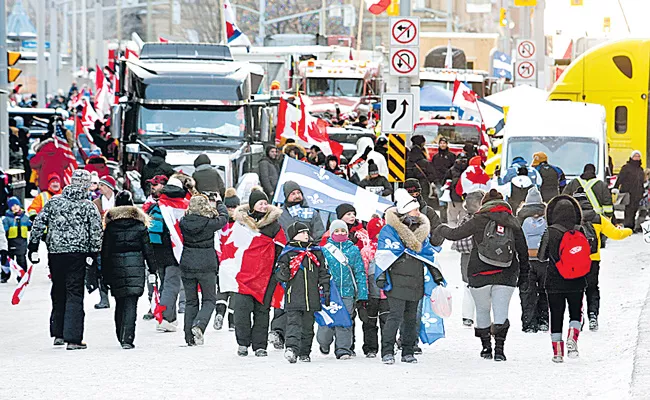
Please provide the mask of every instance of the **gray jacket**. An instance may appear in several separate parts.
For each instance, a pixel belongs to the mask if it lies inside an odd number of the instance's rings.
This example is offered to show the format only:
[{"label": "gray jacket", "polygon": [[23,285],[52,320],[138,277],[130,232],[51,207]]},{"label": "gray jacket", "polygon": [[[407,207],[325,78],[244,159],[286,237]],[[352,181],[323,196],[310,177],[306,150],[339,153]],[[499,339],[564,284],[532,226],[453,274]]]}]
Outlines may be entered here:
[{"label": "gray jacket", "polygon": [[102,242],[102,221],[99,213],[94,204],[87,199],[87,190],[81,186],[71,184],[64,188],[62,194],[52,197],[45,205],[34,221],[29,241],[29,249],[36,249],[47,228],[46,242],[49,253],[57,254],[64,253],[100,253]]}]

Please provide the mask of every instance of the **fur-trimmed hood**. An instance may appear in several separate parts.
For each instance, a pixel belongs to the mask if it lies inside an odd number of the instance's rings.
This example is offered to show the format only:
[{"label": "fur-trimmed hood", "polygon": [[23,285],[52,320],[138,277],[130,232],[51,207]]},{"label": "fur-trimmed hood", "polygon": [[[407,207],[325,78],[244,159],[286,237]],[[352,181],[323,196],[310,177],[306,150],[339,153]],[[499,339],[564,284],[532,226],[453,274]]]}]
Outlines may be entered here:
[{"label": "fur-trimmed hood", "polygon": [[134,206],[118,206],[112,208],[107,211],[104,218],[105,220],[105,224],[118,220],[129,219],[133,219],[144,223],[147,228],[150,224],[150,220],[149,216],[145,214],[142,210]]},{"label": "fur-trimmed hood", "polygon": [[252,231],[258,231],[262,228],[271,224],[274,222],[278,221],[283,212],[281,208],[275,206],[269,205],[268,210],[265,216],[259,221],[255,221],[249,214],[250,208],[248,204],[245,204],[240,206],[235,210],[234,215],[234,219],[248,226]]},{"label": "fur-trimmed hood", "polygon": [[208,218],[217,218],[218,214],[217,210],[211,205],[208,198],[204,195],[195,195],[190,199],[189,206],[186,212],[186,215],[197,215],[202,216]]},{"label": "fur-trimmed hood", "polygon": [[387,210],[385,214],[387,224],[395,229],[398,235],[406,247],[418,253],[422,251],[423,244],[427,239],[430,233],[430,223],[426,215],[421,213],[418,221],[419,225],[413,232],[401,221],[394,207]]}]

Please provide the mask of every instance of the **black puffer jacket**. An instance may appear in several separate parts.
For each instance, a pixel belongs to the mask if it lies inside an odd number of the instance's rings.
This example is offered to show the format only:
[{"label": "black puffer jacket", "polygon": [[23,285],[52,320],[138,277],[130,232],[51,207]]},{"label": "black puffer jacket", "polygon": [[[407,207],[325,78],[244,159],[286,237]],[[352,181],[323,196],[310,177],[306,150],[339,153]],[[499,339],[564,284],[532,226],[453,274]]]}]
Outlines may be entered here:
[{"label": "black puffer jacket", "polygon": [[221,201],[218,201],[216,210],[210,206],[206,198],[204,203],[198,204],[192,199],[186,214],[180,221],[180,226],[183,237],[183,250],[180,262],[181,271],[185,273],[199,273],[212,272],[216,273],[218,264],[215,248],[215,233],[226,225],[228,221],[228,211]]},{"label": "black puffer jacket", "polygon": [[145,277],[145,260],[148,264],[150,273],[155,273],[156,267],[153,257],[153,252],[147,231],[148,217],[139,209],[133,206],[119,206],[111,209],[106,213],[105,218],[106,227],[104,233],[102,248],[102,265],[101,272],[104,280],[110,287],[111,292],[114,297],[140,296],[144,293]]},{"label": "black puffer jacket", "polygon": [[259,175],[260,183],[262,187],[264,192],[271,198],[273,197],[275,192],[279,177],[279,169],[278,162],[270,158],[268,154],[271,148],[267,148],[267,156],[260,160],[259,165]]},{"label": "black puffer jacket", "polygon": [[[146,181],[156,176],[159,175],[164,175],[170,178],[175,172],[171,165],[166,162],[164,156],[154,155],[149,161],[142,169],[141,180],[146,195],[149,195],[151,185]],[[166,151],[164,154],[166,155]]]},{"label": "black puffer jacket", "polygon": [[[518,220],[513,216],[509,205],[505,201],[496,200],[485,203],[471,219],[456,228],[451,228],[446,225],[439,226],[435,231],[435,235],[440,235],[449,240],[455,241],[472,236],[473,240],[473,248],[470,254],[468,269],[468,281],[470,287],[478,288],[489,285],[517,286],[521,268],[522,275],[528,273],[529,266],[528,251],[526,240]],[[500,268],[485,263],[478,257],[478,245],[482,243],[485,228],[491,219],[499,224],[511,228],[514,233],[516,254],[510,267]]]},{"label": "black puffer jacket", "polygon": [[406,178],[414,178],[418,180],[422,189],[422,194],[426,200],[429,195],[430,185],[428,184],[434,182],[435,173],[434,172],[433,166],[428,160],[426,150],[421,147],[414,145],[408,153],[406,163]]},{"label": "black puffer jacket", "polygon": [[440,185],[444,184],[445,177],[450,168],[454,165],[457,156],[448,149],[444,150],[439,150],[433,157],[431,162],[433,166],[434,174],[434,182],[436,185]]},{"label": "black puffer jacket", "polygon": [[359,186],[381,196],[391,196],[393,193],[393,188],[386,177],[379,175],[375,178],[371,178],[369,174],[367,177],[362,180]]},{"label": "black puffer jacket", "polygon": [[556,261],[559,260],[559,247],[564,233],[551,226],[557,224],[568,230],[576,229],[582,222],[582,212],[578,202],[573,197],[566,195],[560,195],[551,200],[547,206],[546,216],[549,227],[542,238],[538,254],[540,261],[549,261],[547,269],[545,288],[548,293],[581,292],[587,287],[586,277],[568,280],[563,278],[560,274],[556,266]]},{"label": "black puffer jacket", "polygon": [[[439,270],[411,256],[405,252],[392,264],[388,271],[392,285],[392,289],[385,296],[408,301],[419,301],[424,296],[424,272],[423,265],[427,266],[435,280],[442,275]],[[427,240],[430,230],[429,220],[424,214],[420,214],[419,221],[408,228],[400,219],[396,212],[395,208],[391,208],[386,211],[386,223],[395,229],[404,246],[418,253],[421,251],[423,243]]]},{"label": "black puffer jacket", "polygon": [[211,164],[209,157],[205,154],[200,154],[194,162],[195,171],[192,176],[196,183],[196,190],[203,193],[208,192],[218,192],[223,199],[225,192],[225,185],[219,173]]},{"label": "black puffer jacket", "polygon": [[630,201],[633,203],[638,203],[643,196],[644,188],[644,172],[641,166],[641,162],[630,159],[621,169],[615,186],[620,189],[621,193],[630,193]]},{"label": "black puffer jacket", "polygon": [[[311,248],[316,245],[312,243],[305,243],[292,241],[287,245],[300,249],[289,251],[281,255],[277,261],[275,277],[279,281],[288,283],[285,292],[285,311],[304,311],[315,312],[321,309],[319,289],[321,287],[324,293],[329,293],[330,287],[330,275],[323,255],[319,247]],[[319,265],[313,262],[311,258],[305,255],[301,263],[301,267],[291,279],[290,262],[304,250],[305,248],[316,257]]]}]

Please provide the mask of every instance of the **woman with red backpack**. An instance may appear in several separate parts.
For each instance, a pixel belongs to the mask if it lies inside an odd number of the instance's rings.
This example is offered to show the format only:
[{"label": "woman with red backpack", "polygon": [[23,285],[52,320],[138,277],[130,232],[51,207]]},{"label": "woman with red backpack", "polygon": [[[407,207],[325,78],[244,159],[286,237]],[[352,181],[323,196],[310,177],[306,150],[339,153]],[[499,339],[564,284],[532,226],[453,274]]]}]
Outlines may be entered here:
[{"label": "woman with red backpack", "polygon": [[549,304],[551,336],[554,355],[552,361],[558,363],[563,362],[564,352],[564,343],[562,339],[563,322],[565,310],[568,304],[569,316],[569,327],[566,345],[569,358],[578,358],[577,342],[581,327],[583,293],[587,285],[586,276],[591,266],[591,251],[588,239],[582,231],[582,212],[579,204],[573,197],[566,195],[560,195],[552,199],[547,206],[546,215],[548,227],[542,238],[538,253],[538,259],[543,262],[548,260],[547,276],[545,284]]}]

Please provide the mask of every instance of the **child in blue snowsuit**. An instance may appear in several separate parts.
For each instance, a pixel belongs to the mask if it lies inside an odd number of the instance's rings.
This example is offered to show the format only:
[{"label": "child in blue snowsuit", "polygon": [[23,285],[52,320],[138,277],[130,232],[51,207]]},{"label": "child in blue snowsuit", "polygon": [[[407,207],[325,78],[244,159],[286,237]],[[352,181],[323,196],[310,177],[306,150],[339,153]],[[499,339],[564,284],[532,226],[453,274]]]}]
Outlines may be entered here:
[{"label": "child in blue snowsuit", "polygon": [[7,203],[8,209],[4,217],[2,218],[5,234],[8,241],[8,253],[1,259],[3,265],[8,266],[6,260],[7,255],[13,259],[25,271],[27,271],[27,262],[26,258],[27,248],[27,243],[32,223],[30,219],[23,209],[20,200],[15,196],[8,199]]}]

